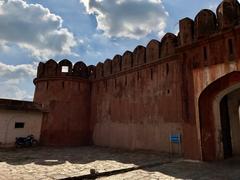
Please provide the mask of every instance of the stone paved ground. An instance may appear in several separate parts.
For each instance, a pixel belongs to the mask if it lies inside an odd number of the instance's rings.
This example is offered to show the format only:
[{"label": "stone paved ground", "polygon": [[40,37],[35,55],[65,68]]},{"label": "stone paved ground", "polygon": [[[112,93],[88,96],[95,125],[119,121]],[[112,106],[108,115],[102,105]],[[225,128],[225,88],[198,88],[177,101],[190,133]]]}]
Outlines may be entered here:
[{"label": "stone paved ground", "polygon": [[[163,154],[161,155],[137,152],[133,153],[129,152],[111,149],[94,147],[82,147],[80,148],[45,148],[23,149],[0,150],[0,180],[25,179],[58,179],[89,174],[89,170],[93,168],[101,172],[150,164],[169,161],[169,157]],[[124,179],[128,180],[141,179],[151,180],[158,179],[186,179],[217,180],[240,179],[240,158],[235,158],[224,161],[210,163],[196,162],[187,162],[182,160],[172,159],[173,163],[168,163],[149,168],[146,168],[125,173],[99,178],[101,180],[119,180]]]},{"label": "stone paved ground", "polygon": [[173,180],[177,179],[192,180],[240,180],[240,157],[235,158],[219,162],[205,163],[207,162],[196,162],[178,161],[160,166],[158,166],[151,168],[147,168],[117,175],[101,178],[99,179],[110,180],[118,180],[122,179],[127,180],[154,180],[160,179],[161,180]]},{"label": "stone paved ground", "polygon": [[0,180],[5,179],[9,180],[16,179],[58,179],[89,174],[90,169],[95,169],[100,172],[115,170],[123,168],[127,168],[157,162],[165,162],[170,158],[166,155],[149,154],[138,152],[134,153],[123,151],[105,148],[93,147],[80,147],[78,148],[43,148],[21,149],[16,149],[6,150],[0,149]]}]

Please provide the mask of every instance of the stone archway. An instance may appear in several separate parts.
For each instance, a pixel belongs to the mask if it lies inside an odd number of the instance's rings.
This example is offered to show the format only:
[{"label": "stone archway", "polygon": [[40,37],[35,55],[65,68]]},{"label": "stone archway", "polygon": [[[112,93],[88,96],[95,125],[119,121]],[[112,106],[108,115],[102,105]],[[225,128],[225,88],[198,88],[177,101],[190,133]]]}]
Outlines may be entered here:
[{"label": "stone archway", "polygon": [[[221,134],[222,136],[222,127],[223,125],[222,120],[224,112],[224,100],[227,96],[240,88],[240,71],[234,71],[218,79],[213,82],[203,90],[199,98],[199,113],[200,125],[201,141],[202,159],[207,161],[211,160],[222,159],[224,158],[224,151],[222,139]],[[219,107],[221,103],[221,108]]]}]

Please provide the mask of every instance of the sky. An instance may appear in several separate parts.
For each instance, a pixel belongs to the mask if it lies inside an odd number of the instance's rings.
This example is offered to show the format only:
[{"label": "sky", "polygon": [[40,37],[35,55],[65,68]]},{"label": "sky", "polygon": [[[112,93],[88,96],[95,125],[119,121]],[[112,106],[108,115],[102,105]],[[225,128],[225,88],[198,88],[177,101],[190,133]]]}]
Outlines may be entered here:
[{"label": "sky", "polygon": [[222,1],[218,0],[118,0],[0,0],[0,98],[6,98],[24,100],[32,100],[34,92],[34,88],[33,79],[35,78],[37,65],[41,61],[45,62],[49,59],[54,59],[57,61],[64,59],[68,59],[74,63],[78,61],[83,61],[88,65],[96,65],[99,61],[103,62],[107,58],[112,58],[117,54],[121,55],[127,50],[133,51],[137,45],[142,45],[146,46],[151,39],[156,39],[160,41],[164,34],[168,32],[177,33],[180,19],[187,17],[194,19],[195,15],[202,9],[210,9],[215,12],[217,6]]}]

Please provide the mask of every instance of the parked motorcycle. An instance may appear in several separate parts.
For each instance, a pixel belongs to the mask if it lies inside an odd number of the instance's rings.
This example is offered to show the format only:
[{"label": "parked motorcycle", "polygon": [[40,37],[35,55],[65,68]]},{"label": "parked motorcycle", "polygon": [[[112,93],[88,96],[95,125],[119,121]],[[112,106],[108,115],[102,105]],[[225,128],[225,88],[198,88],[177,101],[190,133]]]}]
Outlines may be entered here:
[{"label": "parked motorcycle", "polygon": [[19,148],[22,147],[30,147],[35,146],[39,143],[38,142],[34,137],[33,135],[30,135],[26,137],[17,137],[16,139],[15,146]]}]

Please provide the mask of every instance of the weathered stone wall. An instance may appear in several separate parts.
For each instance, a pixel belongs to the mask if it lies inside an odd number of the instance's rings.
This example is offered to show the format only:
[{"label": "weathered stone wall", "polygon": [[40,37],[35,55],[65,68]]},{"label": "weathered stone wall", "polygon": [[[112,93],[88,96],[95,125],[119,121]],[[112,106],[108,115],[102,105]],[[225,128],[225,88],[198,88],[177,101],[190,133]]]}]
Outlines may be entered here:
[{"label": "weathered stone wall", "polygon": [[[181,90],[182,82],[181,61],[175,57],[175,61],[166,60],[165,62],[158,64],[153,64],[146,67],[140,68],[137,70],[122,74],[116,77],[107,78],[103,80],[97,80],[92,83],[91,110],[91,117],[93,138],[94,144],[105,146],[116,147],[131,149],[143,149],[169,152],[171,149],[169,140],[169,136],[172,134],[182,133],[181,123],[183,122],[182,117],[182,105]],[[179,148],[174,151],[180,153],[180,146]]]},{"label": "weathered stone wall", "polygon": [[[154,149],[166,151],[168,146],[169,129],[167,123],[169,119],[174,119],[173,115],[180,120],[180,133],[182,130],[184,156],[195,159],[201,159],[201,155],[198,110],[198,92],[194,91],[202,84],[211,83],[205,68],[224,63],[227,68],[229,63],[236,61],[239,54],[238,46],[239,40],[237,34],[239,30],[237,26],[238,22],[229,15],[229,11],[238,14],[239,4],[235,1],[224,1],[219,6],[217,10],[217,16],[210,10],[203,10],[198,13],[194,20],[187,18],[180,20],[180,31],[177,37],[171,33],[167,33],[160,42],[153,40],[146,47],[138,46],[132,54],[128,51],[123,55],[122,62],[122,71],[118,73],[111,71],[107,71],[112,73],[103,73],[107,69],[114,69],[114,64],[110,64],[110,60],[97,66],[97,72],[102,72],[103,75],[97,73],[96,79],[93,83],[92,96],[92,121],[97,124],[92,125],[94,141],[98,144],[103,144],[113,146],[136,148]],[[141,133],[142,147],[135,145],[139,137],[135,135]],[[166,78],[163,69],[169,73],[175,75],[172,80]],[[209,71],[209,76],[222,76],[218,72],[214,72]],[[155,137],[161,137],[165,139],[158,147],[158,142]],[[194,74],[196,68],[203,72],[202,76]],[[150,123],[145,123],[147,120],[157,122],[158,126],[154,126]],[[163,92],[172,91],[173,88],[173,94],[159,95]],[[148,130],[144,135],[144,129],[156,129],[161,135],[155,133],[155,130]],[[176,66],[171,69],[167,61],[169,61]],[[142,128],[137,126],[138,122],[144,121]],[[151,70],[153,72],[155,79],[151,80]],[[154,107],[161,107],[158,111],[154,111]],[[143,80],[137,78],[140,74]],[[227,69],[222,73],[229,73]],[[163,119],[163,121],[156,121],[156,119]],[[152,136],[152,141],[147,140]],[[204,91],[203,87],[199,92]],[[115,125],[110,125],[113,121]],[[111,137],[106,135],[111,133]],[[195,83],[198,78],[199,82]]]},{"label": "weathered stone wall", "polygon": [[[72,136],[77,141],[93,142],[98,145],[131,149],[143,149],[170,152],[169,135],[177,133],[182,134],[182,151],[187,159],[202,159],[201,138],[199,114],[199,97],[206,87],[222,76],[235,70],[239,70],[240,42],[239,36],[240,28],[240,6],[237,0],[225,0],[218,6],[216,15],[210,10],[204,9],[197,14],[194,20],[186,17],[179,22],[180,30],[177,36],[168,32],[161,41],[153,40],[146,46],[137,46],[133,52],[127,51],[122,55],[117,55],[111,59],[100,62],[95,66],[87,66],[81,62],[77,63],[72,67],[71,61],[63,60],[59,64],[51,60],[46,63],[39,63],[38,75],[35,81],[36,85],[35,101],[43,103],[49,106],[49,112],[43,124],[42,139],[48,144],[52,138],[55,142],[59,142],[61,137],[66,140],[61,144],[66,144]],[[61,66],[68,66],[69,72],[61,73]],[[179,147],[175,147],[174,152],[180,152]]]},{"label": "weathered stone wall", "polygon": [[[88,73],[88,69],[84,63],[80,62],[76,63],[73,68],[71,62],[64,60],[58,63],[52,60],[48,60],[45,64],[41,63],[41,74],[38,73],[38,78],[34,81],[36,85],[35,95],[34,98],[34,102],[41,103],[46,111],[43,117],[43,121],[41,133],[41,143],[45,145],[85,145],[90,143],[89,125],[90,111],[90,82],[84,77],[88,78],[90,73]],[[64,73],[60,71],[62,66],[69,66],[69,71]]]}]

